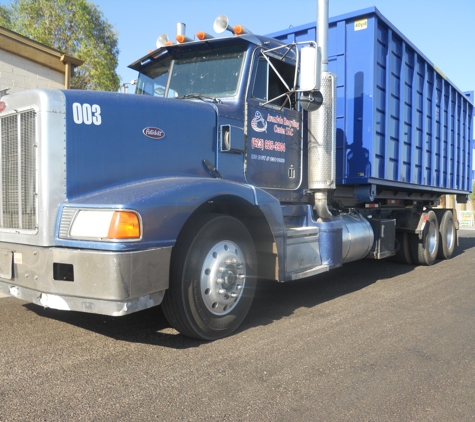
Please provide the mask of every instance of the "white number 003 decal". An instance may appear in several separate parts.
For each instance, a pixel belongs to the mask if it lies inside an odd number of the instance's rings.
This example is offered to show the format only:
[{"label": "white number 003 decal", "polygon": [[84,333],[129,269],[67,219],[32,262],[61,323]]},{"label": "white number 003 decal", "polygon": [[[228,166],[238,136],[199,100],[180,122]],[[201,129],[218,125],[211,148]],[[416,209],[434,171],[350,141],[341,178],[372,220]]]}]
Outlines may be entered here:
[{"label": "white number 003 decal", "polygon": [[82,104],[78,103],[73,103],[72,107],[73,111],[73,119],[76,124],[82,124],[91,125],[89,124],[101,125],[102,120],[101,115],[101,110],[99,105],[95,104],[91,105],[86,103]]}]

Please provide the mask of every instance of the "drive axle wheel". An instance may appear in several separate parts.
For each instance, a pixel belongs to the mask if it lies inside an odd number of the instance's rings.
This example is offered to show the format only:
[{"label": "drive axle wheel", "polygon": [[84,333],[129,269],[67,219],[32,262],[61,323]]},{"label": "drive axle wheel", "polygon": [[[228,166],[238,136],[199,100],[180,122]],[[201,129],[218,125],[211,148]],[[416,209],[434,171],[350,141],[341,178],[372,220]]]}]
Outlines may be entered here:
[{"label": "drive axle wheel", "polygon": [[436,214],[432,211],[428,211],[427,217],[421,239],[417,236],[412,237],[410,245],[412,258],[415,264],[424,265],[433,265],[436,259],[439,247],[439,228]]},{"label": "drive axle wheel", "polygon": [[184,228],[183,233],[178,239],[172,255],[172,263],[169,289],[166,293],[162,305],[163,310],[170,324],[185,336],[206,340],[214,340],[231,334],[241,323],[247,314],[254,296],[256,268],[257,263],[255,250],[251,236],[245,226],[238,220],[229,216],[213,214],[200,217]]},{"label": "drive axle wheel", "polygon": [[438,254],[438,259],[450,259],[452,256],[455,248],[456,242],[456,233],[454,220],[453,213],[448,209],[443,215],[440,221],[439,230],[440,238],[440,242]]},{"label": "drive axle wheel", "polygon": [[399,245],[399,248],[396,253],[394,257],[394,261],[403,264],[411,265],[413,262],[411,255],[410,249],[410,245],[412,238],[416,236],[414,234],[410,234],[406,232],[396,232],[396,239]]}]

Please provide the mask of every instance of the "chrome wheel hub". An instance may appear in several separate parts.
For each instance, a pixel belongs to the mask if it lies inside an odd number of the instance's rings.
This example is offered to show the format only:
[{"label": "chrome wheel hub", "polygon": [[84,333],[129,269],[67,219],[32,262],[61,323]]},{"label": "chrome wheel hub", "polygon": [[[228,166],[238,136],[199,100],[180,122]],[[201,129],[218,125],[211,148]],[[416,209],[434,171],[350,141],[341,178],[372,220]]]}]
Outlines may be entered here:
[{"label": "chrome wheel hub", "polygon": [[205,258],[202,269],[200,280],[201,294],[208,311],[216,315],[226,315],[235,307],[241,298],[245,283],[246,275],[246,266],[244,260],[244,256],[238,245],[231,241],[221,241],[212,247]]},{"label": "chrome wheel hub", "polygon": [[438,243],[438,233],[435,222],[434,224],[432,221],[429,225],[428,234],[427,233],[428,250],[431,255],[435,253]]},{"label": "chrome wheel hub", "polygon": [[455,227],[454,223],[452,219],[448,219],[446,227],[447,227],[447,234],[446,239],[447,249],[451,250],[453,247],[455,240]]}]

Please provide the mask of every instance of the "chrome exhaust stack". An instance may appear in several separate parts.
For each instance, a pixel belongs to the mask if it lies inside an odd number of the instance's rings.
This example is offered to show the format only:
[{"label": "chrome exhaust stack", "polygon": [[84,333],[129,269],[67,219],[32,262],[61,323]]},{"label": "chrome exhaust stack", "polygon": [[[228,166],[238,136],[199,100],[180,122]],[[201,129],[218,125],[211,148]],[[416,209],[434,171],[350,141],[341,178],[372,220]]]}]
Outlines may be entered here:
[{"label": "chrome exhaust stack", "polygon": [[328,71],[328,26],[329,0],[318,0],[317,11],[317,45],[320,50],[322,71],[320,89],[323,99],[322,105],[316,110],[308,112],[308,175],[309,189],[314,195],[315,204],[314,208],[320,221],[329,221],[333,217],[328,207],[328,191],[336,189],[336,166],[335,162],[336,136],[336,76]]},{"label": "chrome exhaust stack", "polygon": [[309,188],[314,194],[315,204],[314,208],[318,215],[323,220],[328,220],[332,218],[332,215],[328,208],[328,191],[336,188],[335,150],[336,148],[336,121],[335,123],[336,90],[335,75],[326,71],[322,73],[321,92],[324,98],[322,105],[316,110],[308,113],[308,126],[309,130],[308,139],[308,166]]}]

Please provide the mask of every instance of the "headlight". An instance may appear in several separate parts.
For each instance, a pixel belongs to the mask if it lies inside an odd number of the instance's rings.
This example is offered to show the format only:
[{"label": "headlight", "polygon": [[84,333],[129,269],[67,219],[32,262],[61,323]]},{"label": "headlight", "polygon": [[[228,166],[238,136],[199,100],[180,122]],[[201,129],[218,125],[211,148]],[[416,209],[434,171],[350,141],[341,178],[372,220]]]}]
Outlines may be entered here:
[{"label": "headlight", "polygon": [[123,210],[97,210],[75,209],[67,207],[63,209],[61,221],[60,238],[102,240],[140,240],[141,236],[141,220],[139,214],[133,211]]}]

